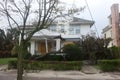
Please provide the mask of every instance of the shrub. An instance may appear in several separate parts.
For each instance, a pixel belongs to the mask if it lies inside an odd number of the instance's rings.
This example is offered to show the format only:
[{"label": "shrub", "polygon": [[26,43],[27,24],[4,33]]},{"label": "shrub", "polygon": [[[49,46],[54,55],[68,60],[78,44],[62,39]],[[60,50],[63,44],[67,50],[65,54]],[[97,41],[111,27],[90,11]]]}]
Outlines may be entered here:
[{"label": "shrub", "polygon": [[102,71],[119,71],[120,67],[120,60],[99,60],[98,63],[99,66]]},{"label": "shrub", "polygon": [[30,59],[32,55],[29,53],[27,53],[23,55],[23,58],[26,59]]},{"label": "shrub", "polygon": [[16,69],[17,67],[17,60],[11,60],[13,61],[9,61],[8,64],[8,69]]},{"label": "shrub", "polygon": [[[24,61],[23,65],[24,67],[24,69],[29,70],[45,70],[43,69],[47,70],[45,69],[54,70],[81,70],[81,68],[82,62],[80,61],[68,61],[70,62],[66,61]],[[16,66],[17,61],[13,61],[9,62],[9,63],[8,67],[9,65],[9,69],[16,68],[17,68],[17,64]]]},{"label": "shrub", "polygon": [[65,61],[65,57],[64,59],[65,55],[65,54],[61,52],[50,52],[44,55],[33,55],[28,58],[28,60],[33,60],[46,61]]},{"label": "shrub", "polygon": [[42,57],[42,60],[47,61],[65,61],[64,56],[65,58],[65,54],[61,52],[53,52],[49,53]]},{"label": "shrub", "polygon": [[118,47],[114,46],[110,48],[112,58],[115,59],[120,59],[120,46]]},{"label": "shrub", "polygon": [[82,56],[80,48],[74,44],[67,44],[69,45],[65,45],[63,48],[63,52],[67,54],[66,56],[67,60],[73,61],[77,61],[82,59]]}]

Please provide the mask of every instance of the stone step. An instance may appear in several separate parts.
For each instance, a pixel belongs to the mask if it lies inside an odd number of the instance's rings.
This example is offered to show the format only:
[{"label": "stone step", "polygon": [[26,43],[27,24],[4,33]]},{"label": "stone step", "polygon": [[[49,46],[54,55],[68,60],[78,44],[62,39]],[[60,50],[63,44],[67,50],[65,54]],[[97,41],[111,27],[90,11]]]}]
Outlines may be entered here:
[{"label": "stone step", "polygon": [[100,72],[100,71],[95,68],[94,66],[89,65],[85,65],[83,66],[81,71],[86,74],[96,74]]}]

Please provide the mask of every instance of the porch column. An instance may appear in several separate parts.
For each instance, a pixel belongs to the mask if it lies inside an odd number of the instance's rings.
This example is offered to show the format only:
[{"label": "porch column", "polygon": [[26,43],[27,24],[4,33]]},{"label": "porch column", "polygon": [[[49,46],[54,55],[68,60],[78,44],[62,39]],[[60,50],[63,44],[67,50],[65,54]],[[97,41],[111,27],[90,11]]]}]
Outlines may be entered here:
[{"label": "porch column", "polygon": [[48,53],[48,45],[47,38],[45,38],[45,42],[46,48],[46,53]]},{"label": "porch column", "polygon": [[31,49],[30,47],[30,52],[33,56],[35,53],[35,41],[31,41],[31,47],[30,45]]},{"label": "porch column", "polygon": [[59,50],[61,46],[60,39],[56,39],[56,51],[58,51]]}]

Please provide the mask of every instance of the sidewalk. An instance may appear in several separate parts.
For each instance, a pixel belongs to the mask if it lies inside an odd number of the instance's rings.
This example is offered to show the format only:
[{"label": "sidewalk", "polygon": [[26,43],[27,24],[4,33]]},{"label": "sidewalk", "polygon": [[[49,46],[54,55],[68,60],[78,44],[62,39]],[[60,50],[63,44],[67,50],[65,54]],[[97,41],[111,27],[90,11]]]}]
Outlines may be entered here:
[{"label": "sidewalk", "polygon": [[[44,70],[36,73],[25,73],[24,76],[24,80],[62,80],[60,79],[65,80],[120,80],[120,72],[105,73],[88,74],[86,74],[80,71],[54,71],[48,70]],[[0,80],[16,80],[16,70],[9,70],[11,71],[0,72]]]},{"label": "sidewalk", "polygon": [[115,72],[117,73],[102,73],[90,74],[86,74],[82,72],[78,71],[50,71],[44,70],[46,71],[41,71],[38,73],[29,73],[25,74],[29,77],[33,77],[46,78],[63,78],[75,80],[120,80],[120,73]]}]

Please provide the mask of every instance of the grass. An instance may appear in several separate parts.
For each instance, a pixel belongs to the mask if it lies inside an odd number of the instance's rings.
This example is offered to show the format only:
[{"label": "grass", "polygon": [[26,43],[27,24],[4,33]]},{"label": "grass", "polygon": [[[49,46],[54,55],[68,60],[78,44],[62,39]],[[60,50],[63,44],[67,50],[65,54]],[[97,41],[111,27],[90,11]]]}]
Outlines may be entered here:
[{"label": "grass", "polygon": [[8,64],[9,60],[10,61],[16,60],[16,58],[1,58],[0,61],[0,65],[4,65]]}]

